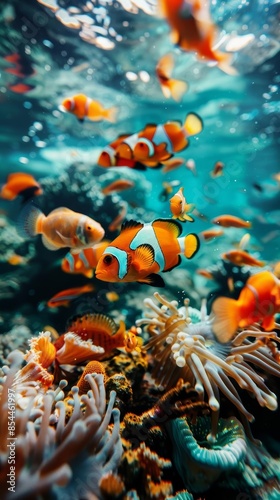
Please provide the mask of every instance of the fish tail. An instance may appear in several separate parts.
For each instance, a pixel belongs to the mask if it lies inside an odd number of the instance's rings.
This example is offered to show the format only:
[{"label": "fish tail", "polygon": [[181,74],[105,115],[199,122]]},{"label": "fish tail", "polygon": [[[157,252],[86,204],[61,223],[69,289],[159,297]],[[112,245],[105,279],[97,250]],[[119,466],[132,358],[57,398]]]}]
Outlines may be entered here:
[{"label": "fish tail", "polygon": [[200,242],[199,238],[196,234],[192,233],[190,233],[182,239],[184,239],[184,254],[186,258],[190,259],[194,257],[194,256],[198,251],[200,246]]},{"label": "fish tail", "polygon": [[187,92],[188,88],[188,84],[185,82],[180,80],[172,79],[169,82],[170,93],[172,97],[175,101],[180,102],[184,94]]},{"label": "fish tail", "polygon": [[198,134],[202,131],[203,127],[203,122],[199,115],[195,113],[192,112],[187,115],[184,125],[184,129],[186,133],[187,137],[190,136]]},{"label": "fish tail", "polygon": [[118,109],[117,107],[112,107],[106,110],[105,109],[104,118],[107,120],[113,123],[115,123],[117,121],[117,117]]},{"label": "fish tail", "polygon": [[239,302],[234,299],[226,297],[219,297],[213,303],[212,312],[214,316],[214,320],[212,326],[213,331],[217,338],[219,342],[224,343],[229,342],[232,338],[237,330],[240,319],[240,309]]},{"label": "fish tail", "polygon": [[189,214],[185,213],[182,218],[184,222],[186,221],[190,222],[194,222],[193,216],[192,218]]},{"label": "fish tail", "polygon": [[21,236],[26,237],[32,237],[42,232],[41,223],[45,216],[41,210],[35,205],[31,202],[26,204],[20,213],[17,225],[18,230]]},{"label": "fish tail", "polygon": [[215,54],[215,58],[218,62],[218,66],[220,70],[221,70],[225,73],[233,76],[238,74],[238,72],[232,65],[233,58],[233,54],[218,52],[214,52]]},{"label": "fish tail", "polygon": [[121,347],[125,346],[126,332],[126,328],[125,323],[121,320],[120,322],[118,331],[110,338],[115,342],[115,346],[117,347]]}]

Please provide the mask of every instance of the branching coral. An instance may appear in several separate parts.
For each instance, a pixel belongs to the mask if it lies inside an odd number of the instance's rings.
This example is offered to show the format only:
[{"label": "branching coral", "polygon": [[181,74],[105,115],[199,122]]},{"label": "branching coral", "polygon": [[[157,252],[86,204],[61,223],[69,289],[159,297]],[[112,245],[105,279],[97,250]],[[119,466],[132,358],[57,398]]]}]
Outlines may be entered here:
[{"label": "branching coral", "polygon": [[[153,336],[146,346],[153,356],[153,370],[152,375],[157,383],[165,387],[172,387],[180,377],[192,384],[203,399],[205,391],[209,405],[213,412],[212,430],[207,439],[215,440],[217,429],[219,404],[219,390],[225,395],[251,423],[254,418],[245,407],[231,378],[235,381],[239,387],[248,391],[254,395],[260,405],[271,410],[277,409],[277,398],[268,388],[263,378],[251,367],[251,363],[274,375],[280,376],[280,369],[275,351],[274,339],[279,341],[275,332],[262,332],[254,328],[250,330],[239,334],[232,343],[220,344],[215,340],[211,330],[211,324],[205,312],[202,312],[202,320],[198,323],[192,323],[188,315],[188,302],[185,303],[185,308],[178,309],[178,303],[174,301],[169,301],[155,292],[154,297],[161,303],[160,308],[152,299],[146,299],[145,304],[150,310],[147,317],[137,321],[137,326],[147,324],[149,333]],[[255,340],[248,339],[255,336]]]},{"label": "branching coral", "polygon": [[[16,451],[16,491],[11,493],[11,498],[20,499],[39,498],[40,493],[47,492],[56,498],[61,498],[66,494],[71,498],[77,498],[88,493],[101,498],[99,482],[103,475],[109,472],[115,472],[121,458],[122,448],[119,431],[120,423],[118,409],[113,409],[115,397],[114,391],[111,392],[108,405],[106,410],[106,397],[103,376],[98,374],[94,376],[86,375],[86,381],[90,384],[91,390],[85,395],[79,396],[77,387],[72,387],[72,397],[73,413],[66,424],[65,417],[66,412],[61,387],[54,391],[48,390],[41,398],[41,404],[34,403],[38,394],[38,388],[34,386],[26,409],[16,411],[15,447]],[[8,424],[8,391],[14,386],[22,359],[17,353],[12,353],[9,357],[11,367],[4,370],[6,374],[2,382],[0,419],[1,423],[1,445],[0,449],[1,479],[5,481],[8,468],[7,434]],[[108,429],[112,417],[114,422],[112,432]]]}]

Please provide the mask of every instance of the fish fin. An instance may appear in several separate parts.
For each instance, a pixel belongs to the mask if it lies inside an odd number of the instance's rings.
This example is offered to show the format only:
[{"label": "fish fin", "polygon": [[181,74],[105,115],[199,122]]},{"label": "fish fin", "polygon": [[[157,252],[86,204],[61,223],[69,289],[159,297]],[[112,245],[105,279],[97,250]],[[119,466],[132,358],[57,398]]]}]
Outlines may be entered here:
[{"label": "fish fin", "polygon": [[59,247],[54,244],[48,239],[44,236],[46,235],[42,235],[42,242],[47,249],[53,251],[58,250]]},{"label": "fish fin", "polygon": [[217,62],[218,60],[218,65],[219,69],[223,71],[225,73],[233,76],[238,75],[238,71],[233,67],[232,66],[233,54],[217,52],[216,51],[215,55]]},{"label": "fish fin", "polygon": [[280,305],[280,293],[278,285],[276,285],[271,291],[271,296],[275,298],[275,302],[277,309]]},{"label": "fish fin", "polygon": [[172,30],[170,33],[170,38],[172,43],[177,46],[180,46],[181,39],[179,38],[181,38],[178,33],[177,30]]},{"label": "fish fin", "polygon": [[142,131],[143,133],[149,128],[155,128],[159,125],[155,123],[148,123],[148,125],[147,123]]},{"label": "fish fin", "polygon": [[72,210],[68,208],[63,206],[64,207],[59,207],[55,209],[52,210],[49,214],[49,215],[52,214],[64,212],[72,213],[73,215],[73,210]]},{"label": "fish fin", "polygon": [[227,52],[237,52],[243,49],[244,48],[255,39],[255,35],[251,33],[252,34],[248,34],[239,36],[230,37],[229,41],[227,43],[225,48]]},{"label": "fish fin", "polygon": [[187,213],[192,212],[193,212],[193,211],[195,208],[195,204],[191,203],[188,203],[187,205],[186,203],[185,210]]},{"label": "fish fin", "polygon": [[240,321],[239,306],[238,302],[234,299],[226,297],[218,297],[213,303],[212,308],[212,312],[214,316],[214,320],[212,326],[213,331],[219,342],[224,343],[229,342],[233,337],[238,327],[239,321]]},{"label": "fish fin", "polygon": [[165,285],[164,281],[160,275],[153,273],[147,276],[147,277],[137,281],[138,283],[142,284],[146,284],[151,286],[160,287],[164,287]]},{"label": "fish fin", "polygon": [[200,242],[199,238],[196,234],[192,233],[190,233],[185,237],[184,242],[184,253],[185,257],[189,259],[193,257],[198,251],[200,247]]},{"label": "fish fin", "polygon": [[69,238],[62,235],[62,233],[60,233],[57,229],[56,232],[61,239],[63,243],[67,246],[71,247],[73,242],[72,238]]},{"label": "fish fin", "polygon": [[121,226],[121,232],[134,228],[140,228],[144,227],[144,224],[133,220],[129,220],[124,222],[123,222]]},{"label": "fish fin", "polygon": [[118,140],[123,139],[123,140],[126,139],[126,138],[131,136],[131,133],[127,134],[121,134],[117,136],[117,138]]},{"label": "fish fin", "polygon": [[176,264],[171,267],[167,268],[169,269],[162,270],[162,272],[168,272],[175,268],[179,265],[180,265],[180,264],[182,260],[180,255],[178,255],[178,260]]},{"label": "fish fin", "polygon": [[182,99],[183,95],[187,92],[188,88],[188,84],[185,82],[180,80],[172,79],[169,82],[169,87],[172,98],[177,102],[180,102]]},{"label": "fish fin", "polygon": [[96,313],[92,313],[88,312],[88,313],[77,315],[69,319],[66,326],[66,331],[80,334],[85,331],[87,338],[94,338],[96,330],[101,331],[103,335],[105,334],[114,335],[117,331],[118,328],[114,320],[107,316],[102,314]]},{"label": "fish fin", "polygon": [[157,74],[164,75],[165,78],[169,78],[171,75],[172,71],[174,67],[174,58],[172,54],[165,54],[165,55],[161,57],[156,67]]},{"label": "fish fin", "polygon": [[160,84],[161,85],[161,89],[163,94],[165,98],[169,99],[171,96],[171,90],[169,86],[169,81],[168,83]]},{"label": "fish fin", "polygon": [[186,222],[187,221],[193,223],[194,221],[193,217],[189,216],[191,215],[185,214],[184,213],[182,222]]},{"label": "fish fin", "polygon": [[108,109],[107,108],[105,115],[104,114],[105,119],[106,119],[111,122],[114,123],[117,121],[117,115],[118,111],[119,111],[117,107],[112,107]]},{"label": "fish fin", "polygon": [[270,331],[274,329],[275,327],[275,319],[273,314],[272,316],[268,316],[263,319],[261,324],[264,330],[266,331]]},{"label": "fish fin", "polygon": [[200,133],[203,129],[203,122],[199,115],[193,112],[192,112],[187,115],[184,125],[184,128],[188,136],[196,135]]},{"label": "fish fin", "polygon": [[94,273],[92,269],[90,269],[90,270],[82,272],[81,275],[82,273],[85,277],[89,278],[92,278]]},{"label": "fish fin", "polygon": [[[156,150],[157,152],[161,152],[166,149],[167,145],[167,143],[165,142],[163,142],[157,145],[156,146]],[[166,152],[169,158],[170,153],[168,152]]]},{"label": "fish fin", "polygon": [[130,167],[136,170],[141,170],[143,171],[147,169],[147,167],[143,164],[138,161],[132,166],[134,167]]},{"label": "fish fin", "polygon": [[141,245],[135,250],[133,262],[133,267],[140,270],[147,269],[151,267],[154,262],[154,251],[152,246],[148,244],[145,244]]},{"label": "fish fin", "polygon": [[162,167],[162,164],[157,161],[145,161],[145,166],[149,168],[158,169]]},{"label": "fish fin", "polygon": [[37,234],[41,233],[38,223],[40,219],[44,219],[46,217],[43,213],[40,208],[31,201],[24,206],[21,211],[19,217],[17,224],[18,231],[21,236],[26,237],[33,237]]},{"label": "fish fin", "polygon": [[176,238],[178,238],[182,232],[182,227],[179,222],[176,221],[178,220],[168,219],[157,219],[152,222],[152,226],[155,228],[159,228],[166,229],[172,233]]}]

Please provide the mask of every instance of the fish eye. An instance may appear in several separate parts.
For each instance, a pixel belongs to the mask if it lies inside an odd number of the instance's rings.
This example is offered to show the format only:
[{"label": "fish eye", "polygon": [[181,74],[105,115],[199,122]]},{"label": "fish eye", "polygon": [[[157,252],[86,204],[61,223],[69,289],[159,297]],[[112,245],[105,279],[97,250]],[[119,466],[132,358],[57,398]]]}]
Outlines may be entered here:
[{"label": "fish eye", "polygon": [[110,265],[112,263],[113,259],[114,258],[110,255],[105,255],[104,259],[103,260],[104,264],[106,265]]},{"label": "fish eye", "polygon": [[87,226],[87,230],[90,231],[92,230],[92,227],[91,226]]}]

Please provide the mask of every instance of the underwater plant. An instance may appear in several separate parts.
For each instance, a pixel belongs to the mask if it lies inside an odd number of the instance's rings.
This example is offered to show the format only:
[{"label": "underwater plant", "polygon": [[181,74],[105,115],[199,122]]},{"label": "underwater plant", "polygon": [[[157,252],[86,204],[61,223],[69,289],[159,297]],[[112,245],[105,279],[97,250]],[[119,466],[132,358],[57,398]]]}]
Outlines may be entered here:
[{"label": "underwater plant", "polygon": [[[5,498],[27,499],[40,497],[46,493],[54,498],[79,498],[88,494],[100,498],[100,481],[109,472],[113,474],[117,469],[122,453],[122,446],[119,433],[120,423],[119,410],[113,408],[116,394],[112,390],[107,407],[103,375],[98,374],[85,377],[91,388],[86,395],[79,396],[79,388],[72,387],[70,401],[72,413],[68,421],[66,417],[65,393],[61,390],[67,385],[66,381],[60,383],[56,390],[45,390],[40,382],[34,383],[28,393],[28,402],[23,410],[16,404],[15,434],[13,440],[16,445],[16,489],[10,489]],[[1,485],[5,480],[9,469],[8,458],[11,448],[7,448],[8,436],[7,416],[10,403],[10,395],[18,391],[17,375],[21,368],[23,356],[19,351],[14,351],[9,356],[10,367],[3,367],[4,376],[1,382],[1,401],[0,424],[1,432],[0,445]],[[108,426],[113,418],[113,425]]]},{"label": "underwater plant", "polygon": [[267,386],[262,376],[257,373],[251,365],[255,365],[266,372],[279,377],[280,373],[278,361],[278,357],[275,353],[276,348],[274,342],[280,340],[275,332],[263,332],[255,326],[248,330],[241,332],[230,342],[222,344],[217,341],[211,329],[211,320],[207,314],[204,301],[200,315],[200,321],[197,322],[197,311],[194,322],[192,319],[192,308],[189,313],[189,301],[185,300],[184,306],[179,308],[177,301],[170,301],[156,292],[153,296],[159,301],[160,307],[152,299],[147,298],[144,302],[148,310],[144,318],[137,320],[137,326],[146,325],[152,338],[148,342],[144,348],[152,353],[152,377],[159,386],[170,388],[181,378],[192,384],[203,400],[206,392],[206,398],[212,411],[212,426],[208,437],[209,441],[216,441],[220,404],[220,391],[239,411],[248,435],[250,431],[247,421],[252,422],[255,417],[245,408],[237,389],[232,380],[241,388],[251,393],[256,399],[260,405],[271,410],[277,410],[277,397]]}]

